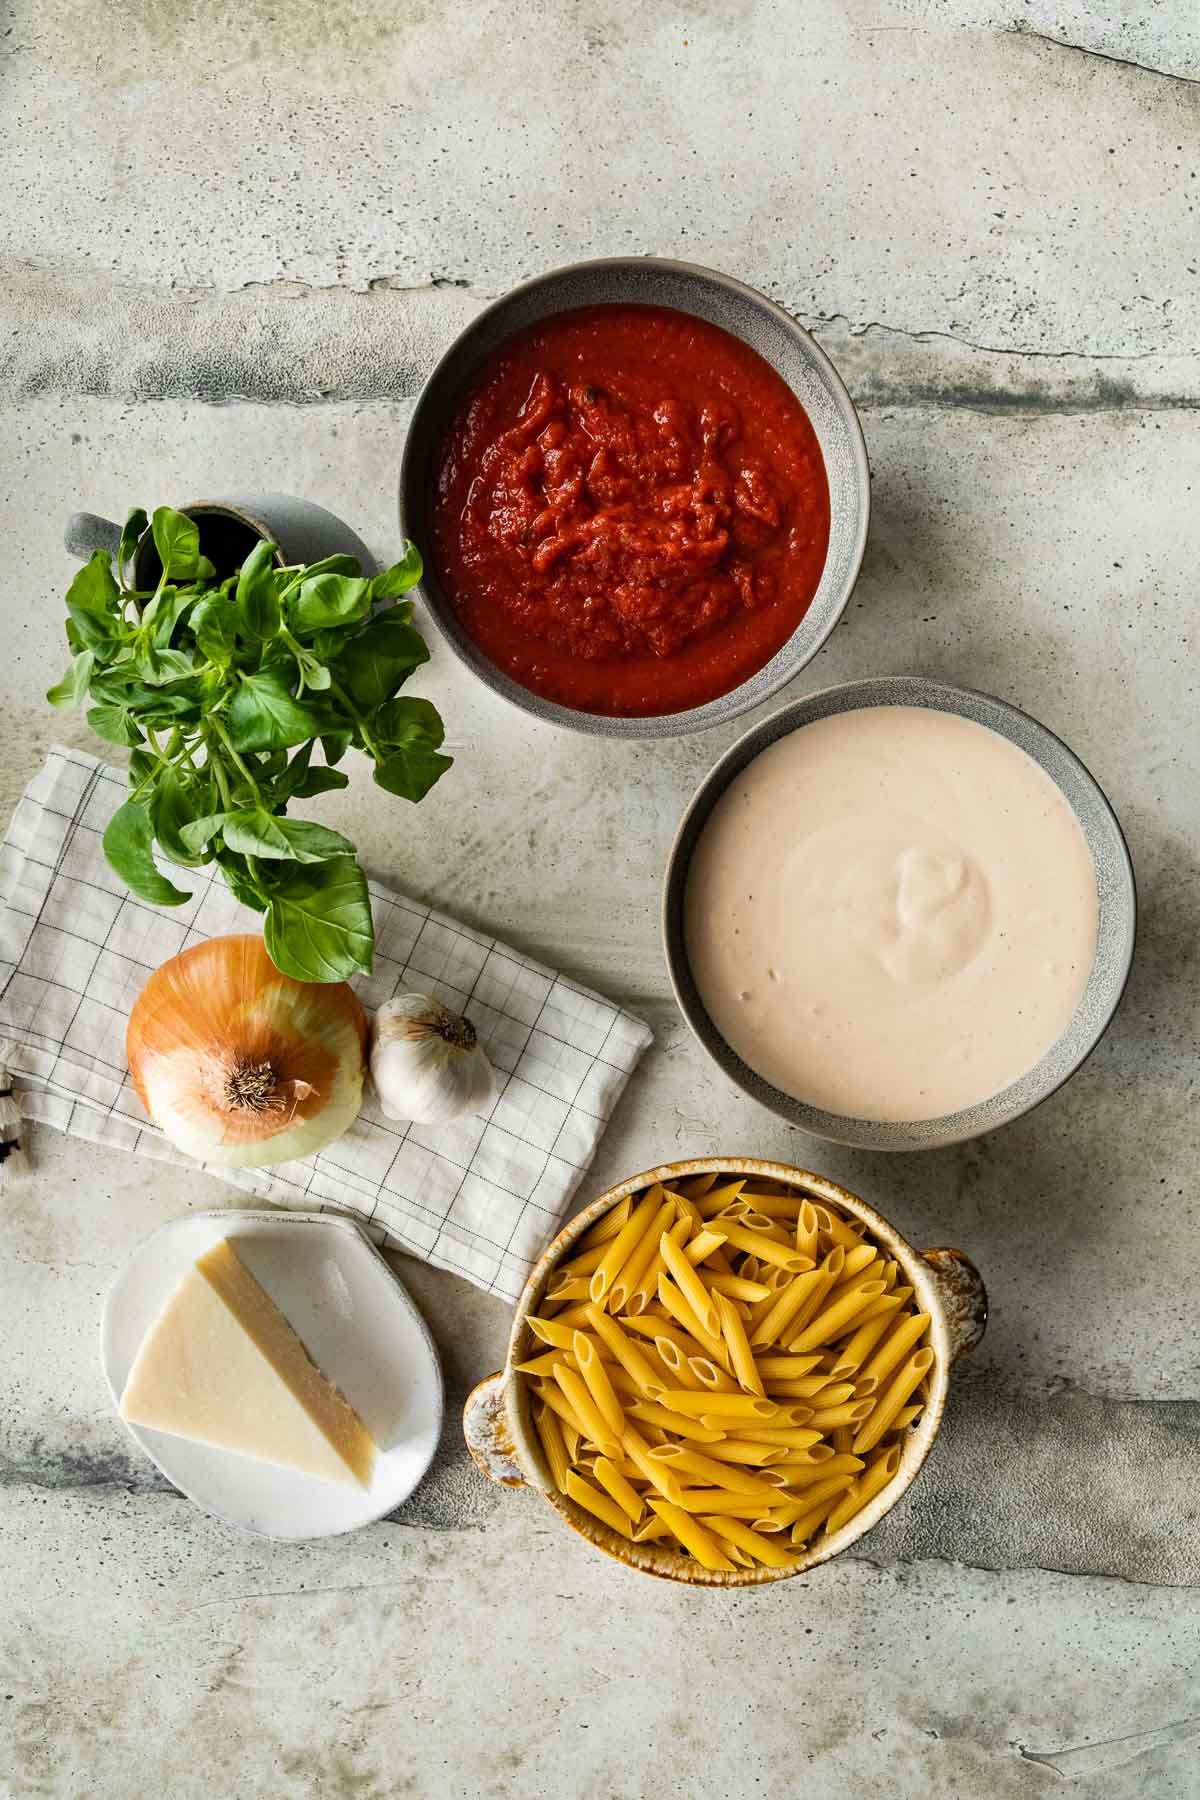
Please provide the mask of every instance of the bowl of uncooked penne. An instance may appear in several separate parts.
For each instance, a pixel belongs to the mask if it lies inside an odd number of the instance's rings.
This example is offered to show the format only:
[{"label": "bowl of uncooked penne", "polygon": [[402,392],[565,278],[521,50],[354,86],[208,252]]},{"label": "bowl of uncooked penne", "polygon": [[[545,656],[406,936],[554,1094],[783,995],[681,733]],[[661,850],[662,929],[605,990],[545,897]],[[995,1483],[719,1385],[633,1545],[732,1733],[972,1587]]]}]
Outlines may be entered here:
[{"label": "bowl of uncooked penne", "polygon": [[678,1162],[633,1176],[596,1200],[563,1229],[537,1265],[517,1306],[505,1369],[475,1388],[463,1411],[467,1447],[484,1474],[508,1486],[532,1485],[579,1534],[630,1567],[671,1580],[723,1587],[771,1582],[819,1565],[854,1544],[895,1504],[920,1471],[939,1429],[951,1365],[977,1345],[987,1322],[987,1297],[975,1266],[957,1249],[915,1250],[873,1207],[826,1178],[784,1164],[743,1158]]}]

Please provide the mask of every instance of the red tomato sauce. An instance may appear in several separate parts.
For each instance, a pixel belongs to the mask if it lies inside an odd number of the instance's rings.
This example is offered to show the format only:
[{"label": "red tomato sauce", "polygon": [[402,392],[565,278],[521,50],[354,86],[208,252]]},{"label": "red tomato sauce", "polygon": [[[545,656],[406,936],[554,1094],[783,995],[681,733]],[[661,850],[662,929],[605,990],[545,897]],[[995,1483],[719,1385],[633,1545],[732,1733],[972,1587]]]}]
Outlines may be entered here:
[{"label": "red tomato sauce", "polygon": [[440,447],[435,466],[430,546],[442,584],[466,631],[490,661],[522,686],[562,705],[609,715],[646,716],[693,708],[730,691],[766,664],[793,633],[818,587],[829,541],[829,494],[823,459],[809,418],[786,384],[757,353],[718,327],[670,309],[613,304],[559,314],[507,341],[482,368]]}]

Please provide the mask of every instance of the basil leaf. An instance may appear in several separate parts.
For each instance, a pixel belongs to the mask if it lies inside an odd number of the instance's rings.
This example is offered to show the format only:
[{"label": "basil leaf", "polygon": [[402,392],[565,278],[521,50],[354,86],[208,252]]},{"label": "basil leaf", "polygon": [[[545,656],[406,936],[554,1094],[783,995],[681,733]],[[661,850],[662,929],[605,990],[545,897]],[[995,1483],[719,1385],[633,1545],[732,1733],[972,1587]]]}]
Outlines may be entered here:
[{"label": "basil leaf", "polygon": [[69,648],[73,654],[78,654],[83,650],[84,646],[82,638],[72,618],[68,617],[65,622],[65,632]]},{"label": "basil leaf", "polygon": [[199,556],[199,532],[197,524],[185,515],[166,506],[155,509],[152,520],[152,535],[166,578],[193,579],[196,573]]},{"label": "basil leaf", "polygon": [[327,767],[319,767],[309,770],[293,783],[289,784],[287,797],[297,799],[314,797],[325,792],[343,789],[349,786],[349,779],[342,771]]},{"label": "basil leaf", "polygon": [[227,667],[234,657],[237,640],[237,614],[233,603],[221,593],[206,595],[196,606],[191,616],[190,624],[198,649],[208,660],[221,667]]},{"label": "basil leaf", "polygon": [[239,751],[284,748],[300,744],[322,732],[329,722],[325,715],[294,699],[280,675],[272,671],[245,677],[234,692],[225,715],[233,747]]},{"label": "basil leaf", "polygon": [[143,739],[128,708],[122,705],[103,705],[90,708],[86,716],[90,728],[104,740],[122,747],[133,747],[141,744]]},{"label": "basil leaf", "polygon": [[374,577],[370,582],[371,601],[375,602],[386,599],[396,599],[413,587],[421,578],[423,571],[422,557],[414,544],[406,542],[404,555],[401,561]]},{"label": "basil leaf", "polygon": [[100,653],[109,652],[120,637],[120,591],[112,573],[110,552],[98,549],[75,576],[67,592],[66,601],[68,611],[82,645]]},{"label": "basil leaf", "polygon": [[258,913],[265,912],[267,903],[260,887],[250,874],[244,858],[222,849],[217,854],[217,862],[228,886],[238,901]]},{"label": "basil leaf", "polygon": [[185,783],[173,767],[164,768],[156,787],[149,808],[155,836],[160,847],[170,860],[186,867],[197,867],[210,860],[201,847],[194,847],[183,837],[183,831],[194,818],[196,810],[192,795],[197,783]]},{"label": "basil leaf", "polygon": [[85,650],[76,655],[61,682],[47,691],[46,698],[51,705],[62,707],[78,705],[87,692],[95,662],[93,651]]},{"label": "basil leaf", "polygon": [[395,619],[396,612],[410,613],[408,607],[390,609],[373,620],[352,638],[332,665],[333,677],[362,712],[369,714],[393,695],[412,671],[428,660],[429,651],[421,635],[408,622],[407,617]]},{"label": "basil leaf", "polygon": [[224,840],[227,848],[248,856],[279,860],[291,860],[306,864],[322,863],[336,857],[354,856],[354,845],[341,834],[313,822],[292,820],[260,809],[227,815],[224,827]]},{"label": "basil leaf", "polygon": [[369,895],[363,872],[352,858],[345,857],[304,869],[271,871],[267,880],[268,905],[264,929],[267,952],[280,970],[300,980],[323,982],[345,980],[355,973],[371,971],[374,934]]},{"label": "basil leaf", "polygon": [[323,732],[320,740],[324,756],[328,765],[332,766],[338,764],[349,748],[352,740],[352,734],[348,731]]},{"label": "basil leaf", "polygon": [[260,540],[243,563],[239,574],[236,592],[237,607],[242,627],[252,640],[265,641],[276,636],[280,626],[280,612],[276,594],[277,571],[274,560],[278,546],[267,540]]},{"label": "basil leaf", "polygon": [[294,633],[303,634],[347,624],[356,623],[365,618],[370,610],[369,583],[364,579],[326,573],[304,581],[288,603],[289,624]]},{"label": "basil leaf", "polygon": [[193,653],[168,649],[158,649],[152,644],[142,644],[136,655],[134,665],[136,672],[148,686],[155,687],[188,677],[194,672],[195,660]]},{"label": "basil leaf", "polygon": [[196,573],[196,581],[202,583],[208,583],[215,580],[217,571],[214,563],[206,556],[202,554],[197,558]]},{"label": "basil leaf", "polygon": [[375,767],[373,779],[377,785],[414,803],[419,802],[452,764],[453,760],[431,749],[414,748],[395,751]]},{"label": "basil leaf", "polygon": [[112,817],[103,836],[104,853],[112,869],[138,897],[155,905],[180,905],[192,896],[178,889],[159,872],[155,865],[152,852],[153,831],[148,810],[141,804],[131,800],[125,802]]},{"label": "basil leaf", "polygon": [[298,577],[292,571],[292,582],[305,581],[323,574],[328,573],[358,578],[361,574],[361,567],[358,559],[344,554],[333,554],[306,566]]},{"label": "basil leaf", "polygon": [[328,667],[314,658],[307,657],[298,662],[303,673],[306,686],[313,691],[322,692],[327,691],[331,685],[332,678]]},{"label": "basil leaf", "polygon": [[382,705],[368,722],[372,736],[391,746],[399,748],[439,748],[444,740],[444,726],[439,714],[430,701],[419,698],[396,698]]},{"label": "basil leaf", "polygon": [[[196,604],[199,597],[199,591],[193,587],[172,588],[168,586],[160,596],[158,606],[154,613],[154,642],[157,647],[164,648],[168,646],[178,624]],[[144,615],[142,623],[144,628],[148,621]]]},{"label": "basil leaf", "polygon": [[221,832],[227,819],[233,815],[227,812],[220,812],[193,819],[181,825],[179,835],[186,848],[193,853],[199,853]]},{"label": "basil leaf", "polygon": [[117,557],[117,574],[119,579],[123,581],[125,577],[125,567],[132,557],[147,527],[148,519],[145,510],[141,508],[135,508],[129,512],[122,530]]}]

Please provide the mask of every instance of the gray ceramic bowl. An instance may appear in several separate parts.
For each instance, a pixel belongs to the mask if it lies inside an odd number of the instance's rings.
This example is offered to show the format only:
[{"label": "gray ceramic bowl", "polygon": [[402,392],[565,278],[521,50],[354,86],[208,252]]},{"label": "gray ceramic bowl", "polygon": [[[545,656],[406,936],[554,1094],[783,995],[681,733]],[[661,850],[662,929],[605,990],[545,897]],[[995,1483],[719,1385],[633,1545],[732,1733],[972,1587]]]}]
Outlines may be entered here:
[{"label": "gray ceramic bowl", "polygon": [[[1091,774],[1063,742],[1037,721],[1000,699],[915,676],[873,678],[830,688],[790,703],[746,733],[720,760],[701,785],[684,814],[668,858],[663,897],[663,934],[670,978],[680,1009],[704,1049],[737,1086],[785,1119],[816,1136],[865,1149],[911,1151],[947,1146],[979,1136],[1023,1115],[1052,1094],[1080,1067],[1105,1032],[1124,991],[1132,960],[1136,923],[1136,889],[1128,848],[1116,816]],[[1057,785],[1080,821],[1096,870],[1099,901],[1098,943],[1089,981],[1069,1027],[1036,1065],[1010,1086],[976,1106],[937,1118],[910,1123],[880,1122],[831,1113],[792,1098],[753,1072],[722,1038],[705,1011],[688,967],[683,930],[683,903],[692,851],[715,803],[734,778],[771,744],[816,720],[860,708],[890,705],[922,706],[964,717],[994,730],[1029,754]]]},{"label": "gray ceramic bowl", "polygon": [[532,279],[484,310],[459,336],[433,370],[421,394],[408,431],[401,464],[399,504],[402,533],[423,547],[429,544],[428,516],[432,466],[437,447],[466,387],[484,360],[511,335],[555,313],[590,305],[624,303],[662,306],[689,313],[725,329],[761,354],[796,394],[814,427],[826,465],[831,501],[830,540],[822,579],[805,617],[780,651],[750,679],[717,700],[686,711],[652,717],[618,718],[573,709],[535,695],[498,670],[465,634],[434,570],[427,565],[419,591],[453,651],[486,685],[528,713],[574,730],[630,740],[682,735],[728,721],[771,696],[811,660],[835,626],[853,590],[865,546],[869,513],[869,471],[862,432],[852,403],[832,364],[814,340],[778,306],[746,285],[722,273],[663,258],[626,256],[575,264]]}]

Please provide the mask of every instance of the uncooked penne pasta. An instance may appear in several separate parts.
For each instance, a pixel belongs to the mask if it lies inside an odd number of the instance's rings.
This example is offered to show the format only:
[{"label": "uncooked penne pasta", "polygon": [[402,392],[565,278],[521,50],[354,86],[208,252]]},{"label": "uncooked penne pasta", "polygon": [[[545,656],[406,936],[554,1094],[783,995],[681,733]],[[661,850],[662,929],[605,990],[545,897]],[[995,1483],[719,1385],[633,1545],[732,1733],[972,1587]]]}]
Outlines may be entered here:
[{"label": "uncooked penne pasta", "polygon": [[931,1348],[926,1347],[910,1356],[888,1386],[873,1403],[873,1409],[855,1436],[853,1447],[855,1455],[873,1448],[891,1425],[896,1416],[925,1378],[933,1364],[934,1354]]},{"label": "uncooked penne pasta", "polygon": [[804,1564],[820,1534],[840,1532],[899,1472],[905,1433],[920,1419],[935,1354],[925,1341],[930,1319],[919,1311],[901,1264],[856,1221],[784,1181],[731,1179],[710,1174],[628,1195],[584,1235],[552,1275],[513,1372],[531,1385],[533,1422],[549,1482],[591,1518],[638,1542],[661,1544],[717,1573],[757,1569],[761,1580]]},{"label": "uncooked penne pasta", "polygon": [[727,1348],[733,1372],[742,1388],[761,1397],[764,1393],[763,1380],[758,1371],[742,1317],[733,1303],[726,1295],[717,1293],[715,1303],[718,1312],[721,1333]]}]

